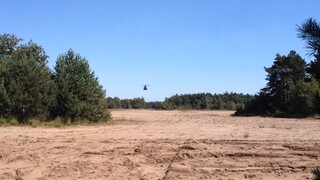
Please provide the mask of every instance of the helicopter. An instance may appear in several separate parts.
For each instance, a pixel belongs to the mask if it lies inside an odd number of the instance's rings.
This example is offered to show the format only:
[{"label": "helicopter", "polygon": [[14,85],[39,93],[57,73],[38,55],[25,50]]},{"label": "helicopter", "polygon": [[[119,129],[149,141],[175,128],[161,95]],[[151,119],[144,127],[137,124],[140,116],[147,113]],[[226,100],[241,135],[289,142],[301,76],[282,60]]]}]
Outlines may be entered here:
[{"label": "helicopter", "polygon": [[149,89],[147,87],[151,85],[140,85],[143,86],[143,90],[145,91]]}]

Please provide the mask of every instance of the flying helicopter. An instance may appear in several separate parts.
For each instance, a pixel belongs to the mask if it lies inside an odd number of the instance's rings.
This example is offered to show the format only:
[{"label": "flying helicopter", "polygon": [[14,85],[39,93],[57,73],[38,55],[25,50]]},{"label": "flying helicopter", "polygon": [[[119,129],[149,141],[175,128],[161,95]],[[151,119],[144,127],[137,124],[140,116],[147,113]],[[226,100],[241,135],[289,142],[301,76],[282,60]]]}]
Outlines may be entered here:
[{"label": "flying helicopter", "polygon": [[151,85],[140,85],[143,86],[143,90],[145,91],[149,89],[147,87]]}]

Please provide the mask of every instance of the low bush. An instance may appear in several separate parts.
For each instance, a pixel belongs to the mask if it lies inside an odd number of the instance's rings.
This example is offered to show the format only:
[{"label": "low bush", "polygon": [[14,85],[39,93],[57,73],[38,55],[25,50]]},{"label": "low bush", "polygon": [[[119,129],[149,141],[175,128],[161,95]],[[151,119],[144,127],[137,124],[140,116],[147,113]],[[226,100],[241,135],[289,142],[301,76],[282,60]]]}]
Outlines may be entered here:
[{"label": "low bush", "polygon": [[55,127],[61,127],[63,124],[63,119],[62,118],[58,116],[59,117],[57,117],[52,121],[49,123]]},{"label": "low bush", "polygon": [[9,120],[9,124],[12,125],[18,125],[19,123],[17,119],[15,118],[13,118]]},{"label": "low bush", "polygon": [[2,117],[0,117],[0,126],[5,124],[6,122],[6,120]]}]

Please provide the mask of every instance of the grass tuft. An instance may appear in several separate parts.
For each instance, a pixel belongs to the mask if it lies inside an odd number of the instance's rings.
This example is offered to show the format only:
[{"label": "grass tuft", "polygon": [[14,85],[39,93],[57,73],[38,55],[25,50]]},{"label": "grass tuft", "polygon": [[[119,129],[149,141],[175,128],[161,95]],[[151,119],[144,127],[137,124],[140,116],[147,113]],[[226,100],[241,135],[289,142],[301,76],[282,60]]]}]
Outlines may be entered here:
[{"label": "grass tuft", "polygon": [[244,135],[244,138],[248,138],[249,137],[249,133],[246,132]]},{"label": "grass tuft", "polygon": [[58,127],[62,127],[63,123],[63,119],[62,118],[58,116],[59,117],[57,117],[52,121],[49,123],[55,127],[60,128]]},{"label": "grass tuft", "polygon": [[13,118],[9,120],[9,124],[14,126],[19,124],[18,120],[15,118]]}]

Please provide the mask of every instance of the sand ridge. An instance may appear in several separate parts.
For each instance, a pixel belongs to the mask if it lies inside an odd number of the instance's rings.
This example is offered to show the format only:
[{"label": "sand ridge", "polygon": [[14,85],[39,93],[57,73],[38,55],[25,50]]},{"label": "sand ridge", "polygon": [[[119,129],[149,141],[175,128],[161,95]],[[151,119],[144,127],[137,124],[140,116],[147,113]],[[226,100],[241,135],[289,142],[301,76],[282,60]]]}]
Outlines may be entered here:
[{"label": "sand ridge", "polygon": [[163,111],[141,110],[116,110],[111,112],[114,118],[108,125],[90,126],[80,126],[57,128],[40,127],[36,128],[26,127],[0,127],[0,179],[152,179],[306,179],[311,177],[310,169],[320,166],[320,121],[315,119],[292,119],[249,117],[233,117],[231,111]]}]

